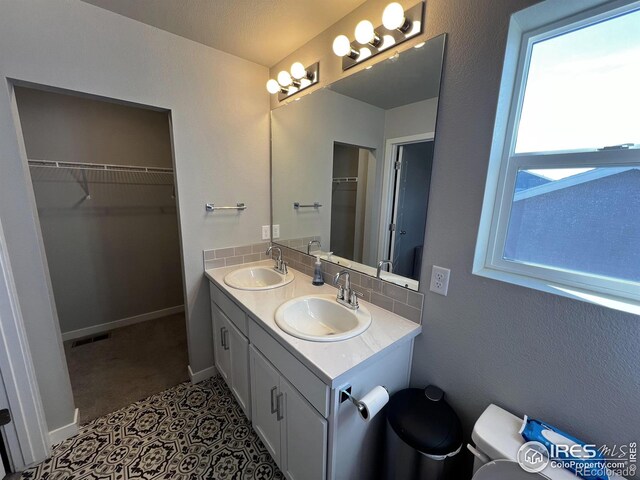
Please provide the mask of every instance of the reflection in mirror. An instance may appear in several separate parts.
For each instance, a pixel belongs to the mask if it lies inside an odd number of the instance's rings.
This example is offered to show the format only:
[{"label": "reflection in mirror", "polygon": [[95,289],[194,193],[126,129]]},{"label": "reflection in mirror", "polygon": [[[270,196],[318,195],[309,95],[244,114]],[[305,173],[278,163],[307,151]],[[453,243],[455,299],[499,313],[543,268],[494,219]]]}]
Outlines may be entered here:
[{"label": "reflection in mirror", "polygon": [[280,226],[280,238],[274,241],[338,264],[417,291],[423,252],[439,90],[445,40],[444,34],[421,45],[403,52],[272,111],[272,195],[273,223]]}]

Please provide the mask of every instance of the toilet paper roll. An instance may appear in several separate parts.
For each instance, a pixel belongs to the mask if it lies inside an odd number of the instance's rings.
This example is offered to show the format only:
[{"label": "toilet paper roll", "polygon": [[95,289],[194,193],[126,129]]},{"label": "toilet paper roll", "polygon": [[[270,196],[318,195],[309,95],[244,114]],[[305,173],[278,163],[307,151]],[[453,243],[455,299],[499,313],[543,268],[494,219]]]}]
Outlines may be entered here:
[{"label": "toilet paper roll", "polygon": [[358,409],[361,416],[367,423],[389,402],[389,392],[382,386],[376,386],[360,400]]}]

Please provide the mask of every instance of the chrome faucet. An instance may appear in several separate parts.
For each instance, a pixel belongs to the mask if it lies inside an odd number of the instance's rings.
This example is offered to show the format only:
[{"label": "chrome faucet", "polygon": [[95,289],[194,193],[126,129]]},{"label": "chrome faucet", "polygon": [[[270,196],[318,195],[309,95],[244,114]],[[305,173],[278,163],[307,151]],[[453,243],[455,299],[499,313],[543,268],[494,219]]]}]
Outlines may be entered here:
[{"label": "chrome faucet", "polygon": [[[334,285],[338,286],[338,292],[336,300],[339,303],[353,310],[357,310],[359,307],[358,300],[358,296],[362,297],[363,294],[352,289],[351,287],[350,274],[348,270],[342,270],[334,276]],[[339,284],[339,279],[343,276],[345,277],[344,286]]]},{"label": "chrome faucet", "polygon": [[378,262],[378,264],[376,272],[376,278],[380,278],[381,270],[383,266],[383,265],[388,264],[389,266],[389,272],[392,272],[393,268],[393,262],[390,260],[382,260]]},{"label": "chrome faucet", "polygon": [[283,261],[282,256],[282,251],[280,247],[271,245],[266,251],[266,255],[268,255],[275,249],[277,250],[278,254],[277,258],[275,259],[274,270],[286,276],[288,272],[287,263]]},{"label": "chrome faucet", "polygon": [[321,250],[321,244],[319,240],[312,240],[308,242],[307,249],[307,254],[310,255],[311,246],[316,243]]}]

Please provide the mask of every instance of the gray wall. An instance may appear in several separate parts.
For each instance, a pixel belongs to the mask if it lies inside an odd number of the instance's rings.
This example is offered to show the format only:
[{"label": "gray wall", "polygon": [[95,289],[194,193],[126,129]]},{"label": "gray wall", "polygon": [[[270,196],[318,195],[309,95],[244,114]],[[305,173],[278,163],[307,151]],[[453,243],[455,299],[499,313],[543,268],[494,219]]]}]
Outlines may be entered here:
[{"label": "gray wall", "polygon": [[640,319],[636,316],[472,275],[471,271],[486,177],[509,15],[534,2],[507,0],[480,2],[434,0],[429,3],[427,27],[430,34],[448,33],[434,156],[434,163],[422,276],[428,279],[433,264],[451,268],[451,281],[447,298],[427,292],[428,282],[421,283],[421,290],[426,292],[422,334],[415,344],[412,383],[417,386],[435,383],[446,391],[448,399],[462,417],[468,434],[477,417],[489,403],[495,403],[516,413],[541,418],[587,441],[616,444],[640,440],[640,368]]},{"label": "gray wall", "polygon": [[[77,0],[3,0],[0,5],[0,79],[5,87],[0,90],[0,216],[5,230],[10,258],[49,428],[54,429],[73,422],[74,407],[48,275],[22,138],[20,133],[15,97],[10,81],[17,80],[170,110],[178,196],[178,210],[186,307],[190,366],[195,373],[213,367],[213,351],[208,286],[203,274],[203,250],[260,242],[261,225],[269,223],[269,163],[269,99],[264,87],[269,75],[266,68]],[[250,208],[240,214],[206,214],[204,203],[232,204],[245,201]]]},{"label": "gray wall", "polygon": [[[68,332],[182,305],[183,295],[177,215],[172,190],[173,176],[158,174],[142,174],[86,172],[91,199],[83,200],[85,194],[77,180],[79,171],[30,168],[49,270],[62,334]],[[173,167],[168,113],[26,88],[15,88],[27,158],[70,162]]]},{"label": "gray wall", "polygon": [[[449,401],[462,417],[467,435],[477,418],[490,402],[496,403],[520,415],[526,414],[544,419],[585,440],[613,444],[640,440],[640,417],[637,411],[640,404],[640,319],[636,316],[472,275],[473,258],[483,196],[509,18],[511,13],[533,4],[534,0],[429,0],[427,4],[426,37],[448,34],[436,137],[422,276],[429,279],[432,264],[451,268],[451,281],[447,298],[428,292],[428,282],[421,282],[421,291],[426,292],[422,334],[416,339],[411,384],[420,387],[433,382],[445,390]],[[344,75],[339,68],[340,60],[331,53],[331,41],[336,34],[353,30],[358,20],[380,14],[387,0],[369,0],[354,12],[271,69],[273,75],[296,58],[302,61],[321,58],[324,63],[320,88]]]}]

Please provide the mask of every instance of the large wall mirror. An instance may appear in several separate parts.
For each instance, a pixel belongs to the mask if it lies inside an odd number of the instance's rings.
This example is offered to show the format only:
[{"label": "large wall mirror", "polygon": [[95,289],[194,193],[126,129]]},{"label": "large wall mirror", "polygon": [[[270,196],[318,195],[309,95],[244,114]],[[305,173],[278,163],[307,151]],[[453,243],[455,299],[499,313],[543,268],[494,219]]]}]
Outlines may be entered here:
[{"label": "large wall mirror", "polygon": [[280,226],[280,237],[273,242],[317,255],[324,259],[414,290],[418,289],[426,223],[439,91],[446,35],[441,35],[405,51],[272,111],[272,199],[273,223]]}]

